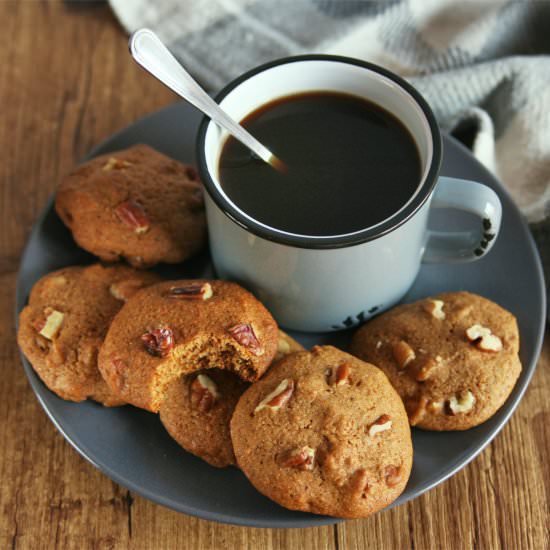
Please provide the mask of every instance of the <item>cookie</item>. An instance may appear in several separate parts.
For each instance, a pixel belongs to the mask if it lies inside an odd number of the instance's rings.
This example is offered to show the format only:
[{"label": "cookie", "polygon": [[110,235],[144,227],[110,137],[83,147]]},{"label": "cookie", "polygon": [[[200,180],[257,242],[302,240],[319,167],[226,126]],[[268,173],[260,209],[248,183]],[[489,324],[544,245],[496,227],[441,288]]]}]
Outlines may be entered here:
[{"label": "cookie", "polygon": [[99,368],[110,388],[128,403],[154,412],[158,411],[168,384],[181,375],[207,368],[219,368],[233,371],[245,380],[254,381],[262,375],[276,354],[278,339],[278,328],[270,313],[253,295],[236,284],[218,280],[180,280],[160,283],[138,292],[127,303],[116,316],[111,325],[99,355]]},{"label": "cookie", "polygon": [[34,369],[48,388],[65,400],[80,401],[91,398],[108,406],[120,405],[125,402],[111,392],[101,377],[97,365],[97,356],[111,320],[130,296],[138,289],[159,280],[156,275],[135,270],[126,266],[105,267],[97,264],[87,267],[69,267],[50,273],[39,280],[31,291],[28,304],[19,315],[18,344]]},{"label": "cookie", "polygon": [[285,356],[291,353],[304,350],[303,346],[282,330],[279,330],[278,337],[277,351],[273,361],[277,361]]},{"label": "cookie", "polygon": [[[169,384],[159,410],[161,423],[178,444],[188,451],[198,456],[213,466],[224,467],[234,464],[235,460],[230,435],[229,423],[237,402],[249,385],[232,372],[215,369],[210,369],[180,377]],[[305,349],[283,331],[279,331],[278,348],[275,361],[290,353]]]},{"label": "cookie", "polygon": [[412,465],[412,445],[409,425],[403,403],[381,370],[331,346],[316,346],[311,351],[291,354],[274,365],[264,377],[248,389],[239,400],[231,421],[231,436],[238,465],[258,491],[285,507],[290,509],[350,518],[366,517],[394,501],[405,488]]},{"label": "cookie", "polygon": [[360,328],[352,338],[351,353],[376,365],[384,371],[404,401],[412,425],[431,430],[465,430],[481,424],[495,414],[509,396],[521,372],[521,364],[518,356],[519,336],[516,319],[512,314],[493,302],[480,296],[466,292],[453,292],[440,295],[397,307],[381,315]]},{"label": "cookie", "polygon": [[201,183],[194,167],[180,163],[145,145],[137,145],[128,149],[100,156],[79,166],[60,183],[56,197],[55,207],[58,214],[69,229],[78,245],[107,262],[114,262],[122,258],[135,267],[141,268],[154,265],[159,262],[178,263],[193,255],[204,245],[206,237],[206,227]]},{"label": "cookie", "polygon": [[229,422],[238,400],[249,384],[233,373],[217,369],[210,369],[178,378],[169,384],[165,392],[165,397],[159,409],[161,422],[171,436],[180,446],[216,467],[225,467],[235,463],[229,430]]}]

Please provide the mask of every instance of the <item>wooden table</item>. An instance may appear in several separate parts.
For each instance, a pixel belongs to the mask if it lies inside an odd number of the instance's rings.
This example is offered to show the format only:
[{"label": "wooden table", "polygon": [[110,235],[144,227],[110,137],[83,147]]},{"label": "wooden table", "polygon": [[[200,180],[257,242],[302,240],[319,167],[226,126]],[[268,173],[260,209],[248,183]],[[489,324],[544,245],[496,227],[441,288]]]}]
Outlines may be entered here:
[{"label": "wooden table", "polygon": [[549,546],[550,454],[550,339],[548,335],[537,371],[523,401],[506,428],[478,458],[450,480],[412,502],[362,521],[349,521],[336,526],[294,530],[251,529],[217,524],[179,514],[154,504],[116,485],[79,456],[55,429],[36,400],[23,373],[15,343],[13,314],[16,277],[20,255],[33,223],[62,175],[95,144],[142,115],[174,101],[174,96],[133,64],[128,55],[125,35],[105,4],[42,3],[30,1],[0,1],[0,20],[3,24],[0,39],[0,252],[0,295],[2,304],[0,330],[0,548],[123,548],[258,549],[285,548],[313,549],[414,548],[543,548]]}]

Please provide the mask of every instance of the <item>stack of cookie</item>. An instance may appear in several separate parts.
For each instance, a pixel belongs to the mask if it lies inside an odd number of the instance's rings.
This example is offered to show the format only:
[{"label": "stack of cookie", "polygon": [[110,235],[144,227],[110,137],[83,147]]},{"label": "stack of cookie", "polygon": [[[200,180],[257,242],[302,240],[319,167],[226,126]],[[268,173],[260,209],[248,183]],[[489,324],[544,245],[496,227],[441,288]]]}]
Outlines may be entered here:
[{"label": "stack of cookie", "polygon": [[108,407],[129,404],[158,414],[167,431],[182,447],[216,467],[237,465],[260,492],[287,508],[342,517],[365,517],[394,501],[405,489],[412,467],[411,425],[432,430],[463,430],[485,421],[504,403],[520,373],[518,330],[512,315],[486,299],[463,292],[446,294],[392,309],[359,329],[352,340],[351,355],[330,346],[317,346],[309,351],[280,330],[269,312],[252,294],[233,282],[216,280],[162,281],[157,274],[142,270],[159,262],[180,263],[200,250],[207,237],[201,186],[195,170],[143,145],[97,158],[77,168],[59,187],[55,208],[78,244],[107,263],[124,259],[133,267],[118,264],[65,267],[37,281],[20,316],[18,343],[42,381],[61,398],[78,402],[90,398]]}]

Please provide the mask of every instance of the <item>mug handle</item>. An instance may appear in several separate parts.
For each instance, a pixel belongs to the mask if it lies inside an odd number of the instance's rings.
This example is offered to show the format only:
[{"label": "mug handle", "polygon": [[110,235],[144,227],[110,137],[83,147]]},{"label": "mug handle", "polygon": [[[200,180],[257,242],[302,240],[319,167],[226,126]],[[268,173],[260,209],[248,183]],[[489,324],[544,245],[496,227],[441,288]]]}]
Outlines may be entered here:
[{"label": "mug handle", "polygon": [[452,208],[472,213],[478,216],[480,220],[479,227],[473,230],[456,232],[428,230],[428,234],[422,262],[427,263],[463,263],[477,260],[484,256],[492,247],[496,239],[501,225],[502,209],[500,200],[495,192],[484,184],[462,179],[447,177],[440,177],[431,204],[431,208]]}]

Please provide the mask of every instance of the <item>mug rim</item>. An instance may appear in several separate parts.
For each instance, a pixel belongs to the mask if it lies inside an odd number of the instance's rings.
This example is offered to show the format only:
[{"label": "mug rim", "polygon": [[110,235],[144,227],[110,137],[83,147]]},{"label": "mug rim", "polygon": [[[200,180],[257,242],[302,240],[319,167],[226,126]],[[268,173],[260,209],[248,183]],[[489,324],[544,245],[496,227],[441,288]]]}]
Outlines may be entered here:
[{"label": "mug rim", "polygon": [[218,104],[231,92],[241,84],[256,75],[277,66],[304,61],[327,61],[344,63],[364,68],[388,78],[408,93],[420,108],[425,116],[431,133],[432,155],[431,163],[416,195],[402,210],[376,225],[358,231],[352,234],[328,236],[312,236],[286,233],[257,222],[251,218],[245,216],[219,191],[208,169],[205,148],[206,134],[210,123],[214,124],[208,116],[204,116],[199,127],[196,144],[197,163],[200,175],[207,193],[217,206],[230,220],[258,237],[284,245],[309,249],[327,249],[342,248],[361,244],[378,238],[400,227],[418,212],[432,194],[438,178],[442,158],[442,140],[439,127],[430,106],[420,93],[410,84],[402,78],[390,71],[373,63],[349,57],[326,54],[308,54],[281,58],[261,65],[246,72],[230,82],[213,98]]}]

